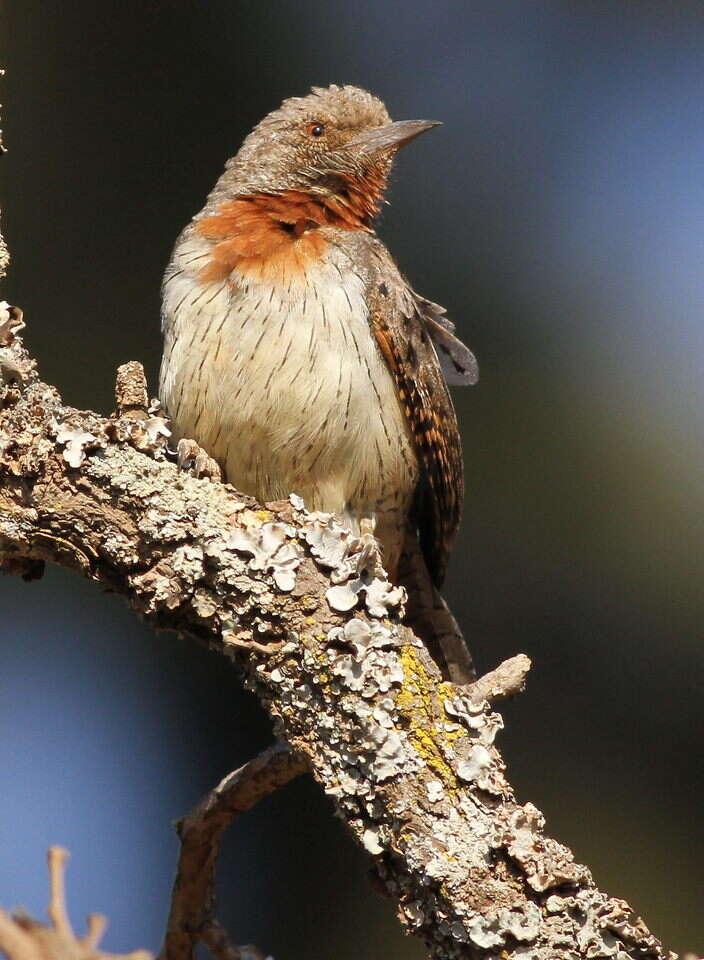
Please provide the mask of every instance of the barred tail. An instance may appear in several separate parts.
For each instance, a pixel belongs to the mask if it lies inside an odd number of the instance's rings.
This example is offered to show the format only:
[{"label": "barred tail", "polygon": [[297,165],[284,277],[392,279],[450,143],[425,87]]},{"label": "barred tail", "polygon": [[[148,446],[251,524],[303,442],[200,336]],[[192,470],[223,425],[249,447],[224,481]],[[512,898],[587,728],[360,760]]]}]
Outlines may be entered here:
[{"label": "barred tail", "polygon": [[415,531],[409,529],[406,535],[398,570],[398,580],[408,591],[407,612],[405,622],[424,643],[446,679],[458,684],[466,684],[475,681],[476,675],[471,656],[457,622],[430,577]]}]

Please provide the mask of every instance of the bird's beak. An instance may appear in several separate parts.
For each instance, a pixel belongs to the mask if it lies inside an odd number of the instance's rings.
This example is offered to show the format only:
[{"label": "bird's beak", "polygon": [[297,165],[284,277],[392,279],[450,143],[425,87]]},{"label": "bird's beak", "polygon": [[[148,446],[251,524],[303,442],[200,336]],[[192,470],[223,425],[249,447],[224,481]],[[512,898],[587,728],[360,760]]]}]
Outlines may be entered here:
[{"label": "bird's beak", "polygon": [[357,136],[347,143],[346,147],[354,149],[364,156],[401,148],[421,134],[441,124],[439,121],[417,120],[412,121],[403,121],[391,122],[380,127],[365,131]]}]

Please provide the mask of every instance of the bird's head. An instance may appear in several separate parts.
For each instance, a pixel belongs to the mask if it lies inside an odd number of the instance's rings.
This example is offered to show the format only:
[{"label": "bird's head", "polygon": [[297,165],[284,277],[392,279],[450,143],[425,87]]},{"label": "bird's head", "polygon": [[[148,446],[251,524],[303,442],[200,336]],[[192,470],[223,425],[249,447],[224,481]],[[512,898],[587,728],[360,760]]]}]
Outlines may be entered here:
[{"label": "bird's head", "polygon": [[390,167],[398,150],[420,134],[437,125],[434,121],[421,120],[392,122],[384,104],[377,98],[358,87],[333,85],[326,88],[314,88],[308,96],[286,99],[280,107],[266,116],[246,138],[236,156],[231,160],[219,185],[219,195],[226,190],[240,194],[285,194],[291,191],[303,193],[333,209],[348,210],[368,227],[381,205]]}]

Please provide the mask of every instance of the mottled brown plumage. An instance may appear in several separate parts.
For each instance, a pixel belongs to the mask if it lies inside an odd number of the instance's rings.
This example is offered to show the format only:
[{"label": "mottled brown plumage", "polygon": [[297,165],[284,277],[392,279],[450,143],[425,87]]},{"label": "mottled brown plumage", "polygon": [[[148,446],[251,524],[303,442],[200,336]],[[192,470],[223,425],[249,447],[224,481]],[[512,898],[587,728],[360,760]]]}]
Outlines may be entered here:
[{"label": "mottled brown plumage", "polygon": [[[265,501],[299,492],[310,508],[341,513],[356,530],[374,523],[390,576],[413,579],[419,625],[435,638],[459,632],[434,587],[440,587],[462,512],[463,478],[459,432],[446,382],[474,383],[477,364],[438,306],[415,294],[374,232],[373,223],[381,205],[391,164],[399,148],[434,124],[424,121],[392,123],[382,102],[356,87],[331,87],[286,101],[255,128],[227,167],[204,207],[179,237],[163,283],[165,344],[160,391],[178,435],[192,437],[218,462],[232,483]],[[458,677],[470,669],[456,650],[444,657]]]},{"label": "mottled brown plumage", "polygon": [[411,312],[396,301],[391,303],[378,289],[370,299],[370,313],[374,335],[396,383],[399,398],[415,443],[415,448],[422,465],[425,484],[417,510],[420,540],[429,570],[436,586],[442,585],[453,540],[460,523],[464,491],[462,454],[456,415],[422,314],[422,302],[412,302]]}]

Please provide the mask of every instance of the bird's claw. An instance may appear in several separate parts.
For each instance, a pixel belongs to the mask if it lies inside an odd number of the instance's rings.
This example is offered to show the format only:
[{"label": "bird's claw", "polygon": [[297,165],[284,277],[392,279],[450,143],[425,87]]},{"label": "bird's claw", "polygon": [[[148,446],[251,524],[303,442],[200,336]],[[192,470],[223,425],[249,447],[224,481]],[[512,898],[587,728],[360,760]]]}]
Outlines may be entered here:
[{"label": "bird's claw", "polygon": [[361,577],[366,573],[373,573],[380,562],[379,550],[377,542],[373,536],[368,534],[360,537],[359,550],[356,557],[357,575]]},{"label": "bird's claw", "polygon": [[354,559],[356,566],[356,573],[358,577],[384,575],[380,545],[374,534],[374,523],[370,520],[363,519],[360,523],[360,535],[354,542]]},{"label": "bird's claw", "polygon": [[221,482],[222,474],[219,466],[194,440],[183,438],[178,441],[177,448],[177,464],[180,469],[191,470],[195,477],[209,480],[213,482]]}]

